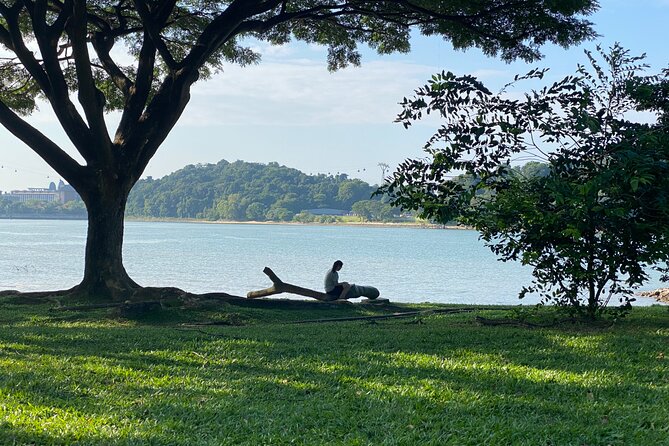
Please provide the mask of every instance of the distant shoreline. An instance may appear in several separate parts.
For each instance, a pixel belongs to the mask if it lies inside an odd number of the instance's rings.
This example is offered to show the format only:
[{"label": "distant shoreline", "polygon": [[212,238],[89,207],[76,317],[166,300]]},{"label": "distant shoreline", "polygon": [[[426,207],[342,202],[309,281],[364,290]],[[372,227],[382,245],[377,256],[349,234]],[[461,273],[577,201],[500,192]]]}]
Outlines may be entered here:
[{"label": "distant shoreline", "polygon": [[[360,227],[397,228],[443,229],[458,230],[470,230],[473,228],[462,226],[415,222],[334,222],[330,223],[312,222],[250,221],[208,220],[189,218],[169,218],[135,217],[126,217],[124,221],[131,222],[156,222],[179,223],[220,224],[266,225],[316,226],[337,226]],[[66,221],[79,220],[87,220],[86,216],[71,216],[53,215],[33,216],[20,215],[18,216],[0,216],[0,220],[61,220]]]},{"label": "distant shoreline", "polygon": [[126,217],[124,221],[135,222],[159,222],[182,223],[222,224],[264,225],[280,225],[303,226],[330,226],[373,227],[385,228],[394,227],[419,228],[430,229],[451,229],[460,230],[473,229],[468,227],[453,225],[444,225],[427,223],[411,222],[335,222],[331,223],[309,222],[306,223],[302,222],[258,221],[203,220],[199,219],[169,218],[152,218]]},{"label": "distant shoreline", "polygon": [[0,215],[0,220],[68,220],[66,221],[75,220],[87,220],[87,216],[76,216],[54,215],[14,215],[10,216],[4,215]]}]

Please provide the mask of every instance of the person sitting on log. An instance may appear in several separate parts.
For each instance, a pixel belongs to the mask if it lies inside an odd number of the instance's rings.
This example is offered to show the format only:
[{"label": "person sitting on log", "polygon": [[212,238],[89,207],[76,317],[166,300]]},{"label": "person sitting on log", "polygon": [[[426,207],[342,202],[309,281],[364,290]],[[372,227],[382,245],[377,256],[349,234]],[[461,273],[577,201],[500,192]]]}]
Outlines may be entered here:
[{"label": "person sitting on log", "polygon": [[346,296],[352,285],[347,282],[339,282],[338,270],[340,271],[344,263],[340,260],[336,260],[331,269],[328,270],[325,276],[324,283],[325,293],[337,299],[346,299]]}]

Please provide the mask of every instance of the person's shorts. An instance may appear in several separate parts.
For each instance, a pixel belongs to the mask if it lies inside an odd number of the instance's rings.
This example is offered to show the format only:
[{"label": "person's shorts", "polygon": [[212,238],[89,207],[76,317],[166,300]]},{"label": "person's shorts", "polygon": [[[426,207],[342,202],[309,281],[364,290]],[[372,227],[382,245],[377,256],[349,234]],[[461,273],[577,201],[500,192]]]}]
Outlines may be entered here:
[{"label": "person's shorts", "polygon": [[327,294],[333,296],[339,297],[341,294],[343,290],[343,286],[341,285],[337,285],[331,290],[326,293]]}]

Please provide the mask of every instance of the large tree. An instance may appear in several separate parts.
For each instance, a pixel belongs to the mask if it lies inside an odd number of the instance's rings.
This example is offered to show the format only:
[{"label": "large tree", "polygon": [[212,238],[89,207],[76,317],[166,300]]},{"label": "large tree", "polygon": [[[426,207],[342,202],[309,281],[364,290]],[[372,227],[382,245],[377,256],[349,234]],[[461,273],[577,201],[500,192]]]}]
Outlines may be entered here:
[{"label": "large tree", "polygon": [[[506,60],[539,58],[539,47],[547,41],[566,46],[594,36],[590,22],[582,18],[597,9],[597,0],[468,0],[298,0],[189,0],[109,0],[1,0],[0,5],[0,42],[6,51],[0,66],[0,123],[47,162],[78,191],[86,205],[89,217],[84,276],[76,291],[106,299],[125,298],[126,292],[139,287],[125,271],[122,261],[123,219],[127,195],[187,106],[191,85],[219,69],[225,63],[247,64],[257,62],[259,57],[243,44],[253,38],[278,45],[296,39],[329,47],[327,65],[332,70],[361,62],[357,44],[364,43],[382,53],[409,50],[409,37],[412,27],[427,35],[438,35],[450,40],[455,48],[480,47],[487,55],[497,55]],[[51,139],[21,118],[35,109],[38,98],[47,101],[83,162],[79,162]],[[105,121],[107,111],[121,110],[121,119],[113,133]],[[74,105],[71,93],[75,92],[80,107]],[[137,62],[126,64],[128,52]]]},{"label": "large tree", "polygon": [[[657,76],[643,76],[643,57],[633,57],[617,44],[608,52],[588,53],[590,67],[579,67],[576,74],[539,90],[533,90],[520,100],[504,92],[494,94],[472,76],[457,76],[451,73],[440,73],[413,98],[405,100],[400,120],[408,126],[428,111],[442,115],[444,124],[425,147],[432,159],[405,161],[385,188],[400,206],[421,210],[425,216],[444,222],[455,217],[479,230],[484,241],[502,261],[515,260],[532,267],[534,280],[519,293],[536,292],[546,300],[594,318],[613,300],[629,307],[633,290],[648,280],[648,271],[669,262],[669,69]],[[510,165],[513,159],[542,158],[548,167],[527,175]],[[653,112],[657,122],[634,122],[629,113],[640,110]],[[464,170],[475,181],[463,182],[452,174]],[[526,77],[536,80],[545,73],[536,69]]]}]

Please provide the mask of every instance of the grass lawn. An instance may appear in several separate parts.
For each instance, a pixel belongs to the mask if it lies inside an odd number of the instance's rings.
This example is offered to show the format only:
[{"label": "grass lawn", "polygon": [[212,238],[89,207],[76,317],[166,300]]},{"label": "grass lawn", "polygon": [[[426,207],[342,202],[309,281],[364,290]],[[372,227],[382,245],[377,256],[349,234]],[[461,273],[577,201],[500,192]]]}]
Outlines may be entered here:
[{"label": "grass lawn", "polygon": [[[373,314],[399,310],[316,304],[302,309],[258,309],[226,305],[206,310],[168,310],[149,320],[126,320],[107,312],[50,312],[48,305],[20,306],[0,303],[0,445],[271,445],[280,444],[413,445],[669,445],[669,310],[658,306],[636,309],[631,316],[612,325],[565,324],[554,328],[492,327],[478,325],[474,316],[503,317],[509,312],[499,309],[454,314],[428,313],[409,318],[293,324],[289,321]],[[230,324],[198,327],[183,325],[186,320],[214,320]],[[400,311],[444,307],[406,305]]]}]

